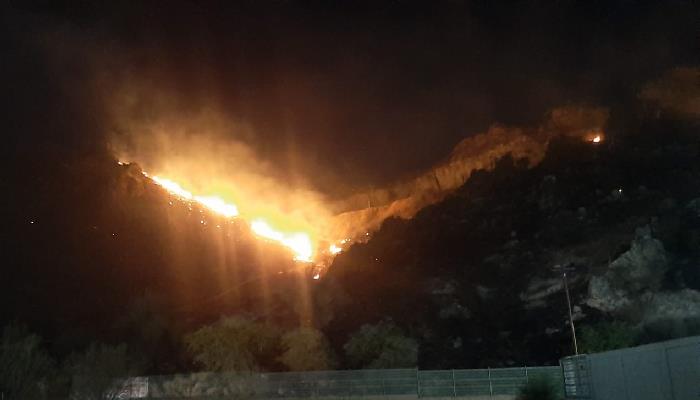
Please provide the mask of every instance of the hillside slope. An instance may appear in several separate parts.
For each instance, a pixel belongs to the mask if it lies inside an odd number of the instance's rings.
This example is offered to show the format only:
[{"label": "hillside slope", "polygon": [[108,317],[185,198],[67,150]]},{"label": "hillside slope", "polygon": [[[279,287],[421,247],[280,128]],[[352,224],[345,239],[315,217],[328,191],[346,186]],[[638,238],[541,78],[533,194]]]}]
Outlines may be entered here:
[{"label": "hillside slope", "polygon": [[[486,170],[473,170],[465,184],[407,220],[390,217],[365,243],[357,243],[338,256],[320,281],[311,279],[312,271],[294,263],[288,251],[254,237],[245,222],[223,219],[174,198],[143,175],[136,165],[119,166],[110,156],[94,154],[65,158],[46,148],[17,153],[23,169],[6,169],[0,182],[5,193],[2,246],[0,322],[22,321],[46,338],[55,354],[65,355],[93,340],[144,344],[133,338],[145,333],[120,325],[135,303],[150,296],[158,298],[157,316],[167,320],[165,346],[144,349],[155,352],[153,374],[190,369],[179,341],[182,335],[227,315],[247,315],[288,328],[313,323],[322,329],[340,355],[348,337],[362,325],[390,318],[420,343],[419,364],[421,368],[494,366],[553,363],[571,351],[565,298],[554,265],[566,265],[576,270],[570,277],[577,323],[584,325],[617,318],[643,327],[649,338],[695,332],[700,314],[700,145],[696,127],[674,128],[673,124],[662,122],[644,128],[641,133],[595,144],[573,135],[551,139],[539,165],[505,156]],[[673,333],[658,329],[671,326]]]},{"label": "hillside slope", "polygon": [[[695,129],[656,133],[654,127],[645,127],[644,132],[597,145],[574,138],[561,137],[552,141],[540,165],[529,169],[526,162],[503,157],[492,171],[475,171],[463,187],[440,202],[421,210],[412,220],[388,219],[366,244],[358,244],[336,258],[317,293],[318,317],[337,345],[362,324],[390,318],[420,341],[420,368],[469,367],[556,363],[559,357],[572,353],[566,306],[560,275],[551,269],[559,264],[576,270],[569,275],[576,321],[584,326],[601,320],[620,319],[639,326],[649,336],[686,334],[698,328],[700,317],[700,199],[700,143]],[[653,327],[668,324],[667,318],[673,319],[675,332],[660,332]]]},{"label": "hillside slope", "polygon": [[225,219],[171,196],[152,181],[144,177],[137,165],[120,166],[108,156],[96,154],[64,159],[47,149],[37,149],[22,161],[22,168],[4,176],[1,182],[6,195],[2,218],[5,228],[0,243],[3,259],[0,275],[0,324],[16,320],[27,324],[47,338],[56,352],[65,353],[94,339],[118,342],[129,340],[132,333],[118,329],[118,323],[141,298],[157,296],[162,317],[172,321],[173,337],[217,319],[223,314],[250,313],[273,320],[283,326],[296,325],[305,317],[298,306],[307,290],[308,271],[299,268],[285,249],[255,237],[243,221]]}]

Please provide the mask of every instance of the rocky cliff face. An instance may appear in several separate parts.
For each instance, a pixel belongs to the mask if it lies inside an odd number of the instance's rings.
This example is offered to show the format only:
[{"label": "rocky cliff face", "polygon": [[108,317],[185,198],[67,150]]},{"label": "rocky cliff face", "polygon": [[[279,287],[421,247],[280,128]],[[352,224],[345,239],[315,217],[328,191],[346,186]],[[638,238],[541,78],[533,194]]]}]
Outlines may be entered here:
[{"label": "rocky cliff face", "polygon": [[687,288],[682,278],[673,282],[677,287],[671,289],[665,278],[671,267],[669,259],[673,256],[667,253],[662,242],[652,237],[650,227],[646,226],[637,230],[636,238],[632,241],[630,250],[625,252],[612,262],[604,273],[590,277],[586,305],[614,316],[635,323],[643,329],[665,321],[692,330],[700,321],[700,291]]},{"label": "rocky cliff face", "polygon": [[668,268],[667,254],[661,241],[651,237],[651,231],[648,225],[637,230],[637,237],[632,241],[630,249],[622,254],[610,264],[604,274],[592,277],[589,284],[589,297],[586,304],[605,312],[622,314],[627,312],[640,301],[644,294],[653,291],[658,291]]}]

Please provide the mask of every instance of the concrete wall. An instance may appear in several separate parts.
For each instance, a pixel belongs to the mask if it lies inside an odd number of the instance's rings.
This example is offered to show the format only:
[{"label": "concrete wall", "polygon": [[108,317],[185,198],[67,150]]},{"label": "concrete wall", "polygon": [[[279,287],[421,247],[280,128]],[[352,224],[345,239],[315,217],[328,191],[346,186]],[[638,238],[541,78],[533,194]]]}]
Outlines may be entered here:
[{"label": "concrete wall", "polygon": [[[569,399],[614,400],[700,400],[700,336],[681,339],[607,352],[579,356],[581,374],[589,374],[590,392],[582,390],[578,393],[590,393],[590,395],[568,396]],[[583,378],[581,384],[586,384]]]}]

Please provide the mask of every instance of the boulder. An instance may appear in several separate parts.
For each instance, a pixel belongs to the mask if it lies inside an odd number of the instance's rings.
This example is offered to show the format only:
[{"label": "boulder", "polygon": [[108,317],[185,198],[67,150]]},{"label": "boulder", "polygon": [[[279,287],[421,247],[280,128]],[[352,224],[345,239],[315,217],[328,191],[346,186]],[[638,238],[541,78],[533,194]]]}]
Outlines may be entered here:
[{"label": "boulder", "polygon": [[650,331],[663,331],[661,336],[654,332],[655,337],[675,337],[680,333],[693,331],[689,327],[696,321],[700,321],[700,291],[685,289],[674,291],[658,291],[669,267],[665,250],[661,242],[651,237],[650,229],[646,227],[638,230],[630,249],[611,263],[607,272],[600,276],[595,276],[590,279],[586,304],[591,307],[631,321]]},{"label": "boulder", "polygon": [[658,240],[651,237],[650,228],[647,226],[637,230],[637,237],[632,241],[630,250],[621,255],[611,263],[609,269],[605,275],[611,286],[633,292],[648,288],[653,289],[658,289],[668,268],[668,261],[663,244]]},{"label": "boulder", "polygon": [[633,302],[628,291],[622,288],[614,288],[608,279],[604,277],[593,276],[589,282],[589,292],[586,304],[591,307],[607,313],[617,313],[627,309]]},{"label": "boulder", "polygon": [[590,278],[586,304],[593,308],[609,313],[618,314],[629,312],[631,306],[641,301],[648,292],[658,290],[668,269],[669,265],[663,244],[651,236],[651,229],[646,226],[637,230],[635,239],[631,242],[631,248],[609,264],[608,270],[601,276],[594,276]]}]

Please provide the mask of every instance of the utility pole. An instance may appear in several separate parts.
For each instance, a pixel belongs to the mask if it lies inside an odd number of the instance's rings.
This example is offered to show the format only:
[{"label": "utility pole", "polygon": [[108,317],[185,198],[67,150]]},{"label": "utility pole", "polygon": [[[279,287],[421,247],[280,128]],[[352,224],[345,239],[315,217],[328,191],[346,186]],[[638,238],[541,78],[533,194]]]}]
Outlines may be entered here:
[{"label": "utility pole", "polygon": [[564,266],[556,265],[553,269],[557,271],[561,271],[563,284],[565,291],[567,301],[569,321],[572,335],[572,339],[575,355],[578,355],[578,350],[577,341],[574,322],[570,297],[570,293],[568,287],[567,272],[574,272],[573,268]]}]

